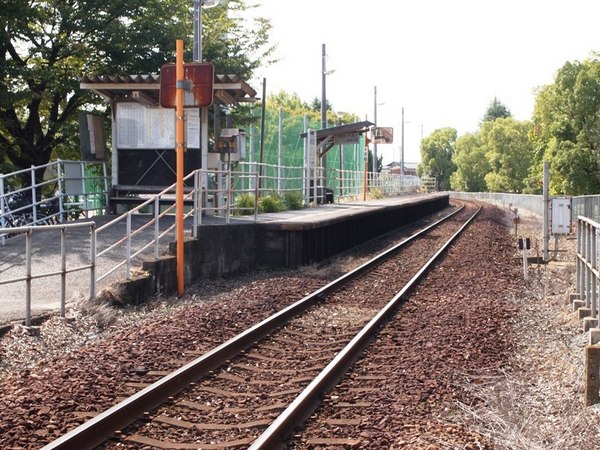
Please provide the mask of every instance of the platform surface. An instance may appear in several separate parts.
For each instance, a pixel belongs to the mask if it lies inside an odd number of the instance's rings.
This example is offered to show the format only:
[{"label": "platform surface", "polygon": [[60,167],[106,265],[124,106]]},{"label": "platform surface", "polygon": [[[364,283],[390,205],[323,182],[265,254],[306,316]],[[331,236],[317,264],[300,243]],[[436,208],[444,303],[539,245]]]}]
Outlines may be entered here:
[{"label": "platform surface", "polygon": [[[264,225],[286,229],[308,229],[332,221],[340,221],[351,215],[421,202],[441,194],[414,194],[406,196],[361,202],[326,204],[300,210],[258,214],[257,222]],[[46,231],[40,229],[34,233],[32,252],[32,274],[46,273],[60,270],[61,264],[59,231]],[[32,302],[31,309],[34,316],[50,312],[55,313],[60,308],[60,276],[54,276],[32,280]],[[22,235],[6,240],[6,244],[0,247],[0,281],[24,276],[26,260],[25,255],[25,240]],[[23,320],[25,316],[25,282],[18,282],[0,286],[0,325],[12,321]],[[67,259],[67,268],[89,263],[89,230],[68,232],[70,244]],[[67,274],[67,304],[89,295],[90,283],[89,270]],[[125,234],[125,220],[122,224],[99,234],[98,239],[98,249],[100,250],[123,238]],[[125,256],[126,243],[122,243],[118,250],[97,261],[97,274],[103,274]],[[205,214],[201,220],[201,225],[216,225],[227,226],[225,218]],[[107,282],[100,283],[97,287],[97,293],[113,282],[125,279],[125,271],[121,269],[109,278]],[[148,215],[132,215],[132,229],[139,228],[153,218]],[[249,216],[230,216],[230,224],[250,224],[254,222],[254,215]],[[96,222],[96,228],[113,220],[116,216],[97,216],[88,220]],[[169,242],[175,241],[174,232],[164,237],[161,243],[161,254],[165,254]],[[173,224],[174,218],[170,216],[162,220],[160,228],[164,229]],[[149,226],[143,233],[143,238],[148,241],[152,238],[154,226]],[[152,248],[145,254],[136,259],[137,263],[152,258]],[[186,233],[190,233],[192,222],[190,218],[186,222]],[[199,239],[203,238],[200,231]]]}]

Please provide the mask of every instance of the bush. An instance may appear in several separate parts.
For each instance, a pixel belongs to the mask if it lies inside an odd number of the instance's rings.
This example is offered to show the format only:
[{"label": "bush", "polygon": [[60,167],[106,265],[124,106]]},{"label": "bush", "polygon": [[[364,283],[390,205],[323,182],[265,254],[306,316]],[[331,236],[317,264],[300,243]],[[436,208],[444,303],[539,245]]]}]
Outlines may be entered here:
[{"label": "bush", "polygon": [[303,204],[304,198],[301,192],[295,191],[290,192],[286,192],[284,198],[285,204],[289,210],[298,210],[303,208]]},{"label": "bush", "polygon": [[254,214],[255,202],[255,197],[251,194],[247,193],[243,193],[236,197],[235,201],[235,205],[234,214],[241,215],[250,215]]},{"label": "bush", "polygon": [[377,188],[373,188],[370,193],[371,198],[374,199],[383,199],[384,197],[383,191],[381,189]]},{"label": "bush", "polygon": [[275,193],[274,193],[267,196],[260,198],[259,203],[259,207],[261,212],[267,213],[278,212],[283,211],[285,208],[281,196]]}]

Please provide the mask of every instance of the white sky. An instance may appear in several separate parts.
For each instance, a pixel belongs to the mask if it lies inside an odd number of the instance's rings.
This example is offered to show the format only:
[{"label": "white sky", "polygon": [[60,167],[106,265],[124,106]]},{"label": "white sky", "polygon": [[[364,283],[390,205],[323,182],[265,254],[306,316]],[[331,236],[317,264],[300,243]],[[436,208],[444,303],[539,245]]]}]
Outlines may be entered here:
[{"label": "white sky", "polygon": [[374,112],[374,86],[377,86],[378,125],[394,127],[394,145],[378,145],[378,153],[384,155],[384,164],[399,159],[401,136],[401,108],[405,107],[405,161],[416,162],[420,159],[419,146],[422,130],[425,137],[437,128],[454,127],[460,135],[476,130],[485,111],[494,97],[507,106],[517,120],[531,119],[537,87],[551,83],[557,70],[567,61],[584,60],[600,49],[600,1],[596,0],[452,0],[299,0],[257,0],[261,5],[255,13],[270,19],[273,26],[272,41],[278,44],[277,56],[281,61],[270,67],[259,70],[252,84],[261,96],[262,78],[267,78],[267,95],[283,90],[289,93],[297,93],[305,102],[321,96],[321,46],[325,43],[328,57],[326,67],[336,71],[327,77],[327,98],[335,110],[350,112],[372,121]]}]

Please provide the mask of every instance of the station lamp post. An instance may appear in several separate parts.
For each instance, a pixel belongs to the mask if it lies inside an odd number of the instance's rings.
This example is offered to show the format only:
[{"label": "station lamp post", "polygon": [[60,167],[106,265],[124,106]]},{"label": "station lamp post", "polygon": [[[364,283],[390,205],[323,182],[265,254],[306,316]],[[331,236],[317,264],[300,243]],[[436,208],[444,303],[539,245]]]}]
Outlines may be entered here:
[{"label": "station lamp post", "polygon": [[326,87],[326,77],[331,74],[335,72],[335,70],[326,70],[326,57],[327,59],[326,50],[326,44],[322,44],[322,69],[321,73],[322,77],[322,85],[321,108],[321,129],[327,129],[327,110]]},{"label": "station lamp post", "polygon": [[202,8],[209,8],[217,6],[224,2],[224,0],[193,0],[194,8],[194,34],[193,57],[193,62],[202,62]]}]

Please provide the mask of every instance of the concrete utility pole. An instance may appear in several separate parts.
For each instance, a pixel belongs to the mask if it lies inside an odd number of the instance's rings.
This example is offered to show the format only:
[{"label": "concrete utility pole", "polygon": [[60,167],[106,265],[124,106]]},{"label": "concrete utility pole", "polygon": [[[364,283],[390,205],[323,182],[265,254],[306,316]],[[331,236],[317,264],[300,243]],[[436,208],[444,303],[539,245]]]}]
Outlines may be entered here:
[{"label": "concrete utility pole", "polygon": [[326,104],[327,104],[326,97],[326,75],[327,77],[326,68],[326,44],[322,44],[322,73],[321,71],[322,79],[322,85],[321,108],[321,129],[326,129],[327,125]]},{"label": "concrete utility pole", "polygon": [[404,107],[402,107],[401,111],[401,117],[402,121],[401,128],[401,149],[400,168],[400,174],[402,178],[404,175],[404,122]]},{"label": "concrete utility pole", "polygon": [[[377,151],[378,147],[376,140],[374,140],[373,147],[373,179],[377,179],[377,172],[378,158],[377,160],[378,155]],[[377,88],[378,87],[374,86],[374,126],[377,127]]]}]

